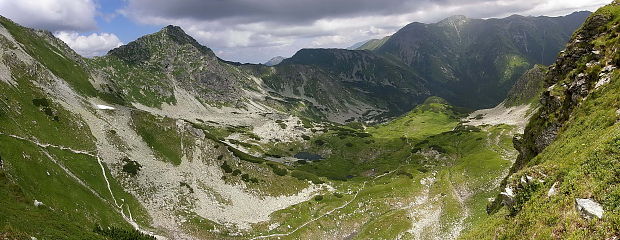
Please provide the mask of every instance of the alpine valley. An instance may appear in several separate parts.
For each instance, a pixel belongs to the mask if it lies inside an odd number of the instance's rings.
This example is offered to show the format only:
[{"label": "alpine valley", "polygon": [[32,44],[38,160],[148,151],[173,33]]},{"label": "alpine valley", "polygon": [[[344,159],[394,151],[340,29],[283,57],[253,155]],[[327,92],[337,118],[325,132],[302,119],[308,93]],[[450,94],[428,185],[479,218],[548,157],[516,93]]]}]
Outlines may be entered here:
[{"label": "alpine valley", "polygon": [[360,43],[349,49],[302,49],[289,58],[277,57],[264,64],[245,64],[221,60],[208,46],[203,46],[177,26],[170,26],[109,51],[104,57],[83,58],[49,32],[23,27],[2,16],[0,22],[0,239],[618,239],[620,235],[620,123],[620,1],[593,12],[576,12],[562,17],[527,17],[516,15],[504,18],[476,19],[456,15],[432,24],[410,23],[392,35]]}]

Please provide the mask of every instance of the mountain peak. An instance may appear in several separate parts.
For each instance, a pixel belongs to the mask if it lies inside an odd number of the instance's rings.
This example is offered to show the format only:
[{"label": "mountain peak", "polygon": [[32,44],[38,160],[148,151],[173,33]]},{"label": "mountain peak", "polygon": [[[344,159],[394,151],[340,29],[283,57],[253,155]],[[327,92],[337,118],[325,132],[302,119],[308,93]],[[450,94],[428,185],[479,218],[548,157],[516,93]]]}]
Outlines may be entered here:
[{"label": "mountain peak", "polygon": [[165,27],[161,29],[164,30],[171,30],[184,32],[180,26],[172,25],[168,25]]},{"label": "mountain peak", "polygon": [[195,39],[187,34],[181,27],[173,25],[168,25],[155,34],[161,34],[180,44],[191,44],[196,45],[194,44],[200,45]]},{"label": "mountain peak", "polygon": [[277,56],[270,59],[270,60],[264,63],[264,65],[269,66],[274,66],[282,62],[285,58],[281,56]]},{"label": "mountain peak", "polygon": [[206,55],[215,56],[211,49],[198,43],[195,39],[186,33],[180,26],[169,25],[155,33],[143,36],[132,42],[109,51],[107,55],[112,55],[120,58],[128,62],[135,63],[140,63],[149,59],[153,54],[160,53],[164,53],[172,49],[176,49],[181,46],[187,45],[191,45],[201,53]]},{"label": "mountain peak", "polygon": [[468,18],[466,16],[462,15],[455,15],[446,18],[440,21],[439,23],[453,23],[457,22],[466,21]]},{"label": "mountain peak", "polygon": [[[166,40],[171,40],[175,43],[181,45],[190,44],[198,48],[206,48],[206,47],[197,42],[193,37],[189,35],[179,26],[172,25],[168,25],[157,32],[153,34],[144,36],[145,37],[153,36],[165,39]],[[137,39],[140,40],[141,38]]]}]

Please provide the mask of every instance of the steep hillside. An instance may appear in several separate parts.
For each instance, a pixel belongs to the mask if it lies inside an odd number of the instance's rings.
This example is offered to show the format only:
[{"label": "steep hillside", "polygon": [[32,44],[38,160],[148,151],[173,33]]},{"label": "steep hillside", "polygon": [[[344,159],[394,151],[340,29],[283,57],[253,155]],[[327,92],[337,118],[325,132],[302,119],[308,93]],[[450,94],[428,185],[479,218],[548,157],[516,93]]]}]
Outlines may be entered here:
[{"label": "steep hillside", "polygon": [[[325,119],[341,122],[347,120],[367,121],[380,120],[406,113],[429,96],[439,96],[458,106],[473,109],[492,107],[501,102],[518,79],[536,64],[550,64],[574,32],[590,12],[578,12],[562,17],[524,17],[515,15],[507,18],[482,20],[456,16],[433,24],[411,23],[393,35],[380,40],[366,43],[368,50],[320,49],[302,49],[273,69],[254,66],[255,75],[260,75],[268,86],[287,98],[313,102],[314,106],[309,107]],[[344,112],[345,118],[334,118]],[[307,73],[318,73],[309,78]],[[304,91],[296,90],[303,85]],[[306,117],[315,117],[307,113]]]},{"label": "steep hillside", "polygon": [[419,73],[427,81],[435,83],[434,94],[445,98],[451,102],[465,107],[476,108],[492,107],[502,101],[518,77],[535,64],[551,64],[575,29],[579,27],[590,13],[578,12],[562,17],[526,17],[515,15],[500,19],[470,19],[463,16],[454,16],[433,24],[412,23],[406,26],[390,37],[376,52],[389,55],[399,59]]},{"label": "steep hillside", "polygon": [[[461,76],[480,76],[496,72],[496,66],[509,66],[496,81],[506,85],[517,80],[507,103],[525,107],[539,93],[540,77],[545,74],[543,99],[538,113],[533,117],[522,138],[512,139],[521,129],[506,120],[469,126],[463,118],[469,111],[435,95],[458,96],[464,82],[425,76],[408,57],[389,52],[390,41],[406,42],[395,34],[376,50],[306,49],[274,66],[231,63],[222,60],[177,27],[171,25],[94,59],[82,58],[48,32],[27,29],[0,17],[0,220],[0,238],[15,239],[285,239],[439,239],[541,236],[613,238],[618,235],[618,166],[618,97],[617,48],[620,5],[612,4],[590,17],[547,73],[539,66],[521,75],[536,62],[527,55],[537,43],[527,41],[527,50],[521,51],[518,39],[470,39],[489,49],[509,49],[498,53],[513,54],[508,60],[472,47],[470,58],[461,58],[460,41],[428,46],[437,51],[427,57],[457,54],[443,61],[468,60],[486,67],[489,62],[473,60],[490,57],[496,60],[487,71],[472,67]],[[466,25],[473,29],[486,28],[487,22],[502,28],[530,31],[548,30],[552,44],[558,44],[563,32],[582,14],[564,18],[536,18],[512,17],[504,19],[474,20],[457,17],[420,28],[437,29],[451,38]],[[602,218],[583,219],[574,208],[575,197],[600,203],[605,211]],[[488,200],[499,193],[503,183],[507,189],[492,205]],[[500,38],[515,33],[507,30],[488,35]],[[485,90],[489,82],[475,82],[468,83]],[[545,197],[552,185],[555,193]]]},{"label": "steep hillside", "polygon": [[203,102],[234,105],[243,98],[242,92],[244,88],[257,88],[257,84],[249,76],[239,72],[235,67],[220,61],[210,49],[201,45],[185,33],[181,28],[174,26],[167,26],[160,31],[140,38],[128,44],[112,50],[105,56],[89,60],[90,66],[96,74],[97,82],[105,85],[99,86],[100,89],[114,93],[127,102],[136,102],[148,106],[158,107],[163,103],[174,104],[176,100],[174,94],[174,88],[181,88],[199,97]]},{"label": "steep hillside", "polygon": [[508,93],[504,101],[504,105],[508,107],[517,106],[525,104],[533,103],[537,103],[542,93],[545,89],[544,84],[544,77],[547,71],[547,67],[542,65],[535,65],[534,67],[523,74],[515,83]]},{"label": "steep hillside", "polygon": [[374,50],[380,48],[383,44],[389,40],[391,36],[386,36],[386,37],[379,39],[372,39],[366,42],[360,46],[352,50]]},{"label": "steep hillside", "polygon": [[[1,19],[0,44],[3,50],[0,68],[0,174],[0,199],[4,204],[0,211],[0,237],[12,239],[114,239],[122,237],[132,239],[153,239],[147,235],[173,239],[250,239],[283,238],[292,239],[455,238],[467,227],[484,218],[485,198],[492,196],[515,156],[509,141],[515,129],[511,126],[459,127],[460,112],[440,98],[431,98],[405,116],[370,129],[358,122],[345,125],[301,119],[293,115],[295,102],[268,92],[276,89],[256,81],[257,90],[243,89],[246,79],[232,78],[236,74],[246,77],[252,65],[239,68],[218,60],[205,48],[196,45],[171,27],[113,51],[107,56],[90,60],[81,58],[47,33],[21,27],[6,19]],[[176,78],[173,69],[193,66],[191,55],[202,60],[189,73],[213,72],[226,67],[237,68],[228,75],[237,82],[240,95],[202,95],[201,89],[211,88],[183,70]],[[217,103],[228,96],[238,100],[241,104],[229,105]],[[161,78],[151,78],[142,74],[160,74]],[[146,81],[168,88],[157,89]],[[137,89],[128,91],[129,80]],[[368,58],[376,65],[383,60]]]},{"label": "steep hillside", "polygon": [[480,225],[463,238],[470,239],[521,238],[527,236],[545,236],[558,239],[615,239],[620,235],[619,192],[618,137],[620,133],[618,110],[620,101],[617,94],[620,88],[617,71],[620,18],[620,3],[615,2],[596,11],[573,36],[569,44],[549,70],[545,78],[546,89],[541,99],[541,107],[529,123],[522,138],[515,139],[515,145],[520,153],[509,177],[505,181],[505,189],[490,207],[491,220]]},{"label": "steep hillside", "polygon": [[[291,176],[277,175],[273,169],[282,169],[239,150],[251,144],[302,139],[300,135],[313,134],[304,128],[300,119],[252,101],[253,96],[245,90],[240,90],[237,97],[226,91],[204,96],[200,90],[213,87],[195,79],[187,72],[200,73],[227,70],[228,65],[219,62],[208,49],[195,44],[171,26],[156,34],[147,36],[105,57],[90,60],[81,58],[49,33],[27,29],[3,18],[0,22],[0,46],[2,50],[0,69],[0,139],[0,188],[3,206],[0,210],[0,237],[12,239],[36,237],[40,239],[107,239],[122,236],[134,239],[143,232],[176,239],[198,237],[231,236],[255,223],[265,221],[272,212],[307,200],[329,186],[309,183]],[[244,99],[241,107],[211,106],[206,103],[210,96]],[[161,67],[170,59],[176,60],[167,65],[172,69],[191,65],[201,59],[201,65],[175,76]],[[235,79],[234,89],[241,89],[246,78]],[[235,174],[229,175],[223,166],[234,166]],[[248,203],[259,203],[255,209],[247,210]],[[278,187],[277,182],[285,182],[287,187]],[[238,70],[221,76],[235,76]],[[137,57],[136,53],[144,52],[146,57]]]},{"label": "steep hillside", "polygon": [[111,178],[111,169],[103,163],[97,152],[97,147],[89,126],[79,114],[68,110],[61,102],[54,100],[50,94],[51,89],[72,89],[87,98],[107,96],[96,91],[87,79],[87,73],[75,59],[76,53],[66,53],[67,46],[59,47],[60,41],[50,42],[51,34],[23,28],[2,17],[0,21],[0,46],[2,53],[0,83],[0,118],[2,122],[0,126],[0,185],[3,205],[0,219],[2,236],[11,239],[21,239],[34,235],[57,239],[77,239],[81,236],[96,239],[105,239],[91,230],[97,225],[118,227],[122,229],[132,229],[132,224],[139,223],[146,227],[150,218],[136,198],[127,192],[116,179]]}]

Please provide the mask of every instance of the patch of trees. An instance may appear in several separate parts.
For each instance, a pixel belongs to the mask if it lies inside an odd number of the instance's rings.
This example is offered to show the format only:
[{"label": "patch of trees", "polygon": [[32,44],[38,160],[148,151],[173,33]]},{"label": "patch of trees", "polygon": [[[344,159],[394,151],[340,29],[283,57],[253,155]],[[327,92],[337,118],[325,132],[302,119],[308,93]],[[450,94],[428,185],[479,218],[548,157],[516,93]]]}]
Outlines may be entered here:
[{"label": "patch of trees", "polygon": [[314,200],[317,201],[321,201],[325,198],[321,195],[318,195],[314,197]]},{"label": "patch of trees", "polygon": [[258,183],[259,180],[256,178],[248,176],[250,175],[246,173],[241,175],[241,179],[245,182]]},{"label": "patch of trees", "polygon": [[279,176],[285,176],[288,172],[289,171],[285,168],[278,166],[279,165],[273,162],[267,162],[267,165],[271,168],[274,173],[275,174]]},{"label": "patch of trees", "polygon": [[60,120],[59,116],[56,115],[54,110],[50,107],[50,103],[48,99],[44,98],[36,98],[32,100],[33,105],[39,108],[47,115],[52,118],[53,121],[58,121]]},{"label": "patch of trees", "polygon": [[227,161],[224,161],[222,165],[221,166],[221,167],[224,171],[226,173],[232,173],[233,171],[232,167],[229,165],[228,165]]},{"label": "patch of trees", "polygon": [[155,240],[156,238],[147,234],[145,234],[137,230],[133,229],[129,230],[112,226],[103,228],[97,224],[93,231],[98,234],[115,240]]},{"label": "patch of trees", "polygon": [[124,162],[122,169],[122,171],[132,176],[136,176],[139,172],[142,167],[137,161],[134,161],[128,158],[129,157],[125,157],[121,160]]},{"label": "patch of trees", "polygon": [[[245,182],[250,183],[258,183],[259,181],[259,179],[252,177],[248,174],[246,173],[242,174],[242,171],[238,169],[233,169],[232,166],[229,165],[227,161],[224,161],[222,165],[220,166],[226,174],[231,174],[234,176],[236,176],[241,175],[241,179]],[[226,176],[223,176],[222,179],[226,179]]]}]

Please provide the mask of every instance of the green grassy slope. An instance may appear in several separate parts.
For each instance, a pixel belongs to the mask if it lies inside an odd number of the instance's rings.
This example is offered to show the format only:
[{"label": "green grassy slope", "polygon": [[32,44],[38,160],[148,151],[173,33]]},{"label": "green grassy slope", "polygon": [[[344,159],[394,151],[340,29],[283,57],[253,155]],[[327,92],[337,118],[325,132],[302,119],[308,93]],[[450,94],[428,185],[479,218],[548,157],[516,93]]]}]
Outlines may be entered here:
[{"label": "green grassy slope", "polygon": [[[388,123],[366,128],[360,122],[343,125],[326,123],[313,130],[322,132],[303,137],[304,141],[261,145],[249,127],[210,128],[204,123],[189,123],[185,120],[157,116],[134,109],[131,116],[131,127],[155,154],[157,159],[179,166],[184,156],[189,156],[196,142],[209,141],[209,155],[203,163],[218,167],[223,172],[221,179],[227,184],[244,186],[247,191],[273,196],[292,195],[312,184],[330,184],[312,199],[275,212],[269,221],[255,224],[244,235],[282,234],[283,239],[320,239],[335,233],[349,239],[450,237],[458,234],[472,224],[483,224],[488,216],[484,214],[488,197],[496,195],[499,182],[509,167],[513,149],[511,141],[514,128],[507,126],[468,127],[459,124],[460,111],[439,98],[430,98],[411,112]],[[66,110],[38,87],[50,79],[46,69],[68,82],[70,86],[85,97],[97,97],[112,102],[128,105],[126,101],[135,101],[151,106],[174,102],[170,96],[171,86],[165,84],[159,89],[144,89],[164,74],[159,56],[134,56],[132,51],[120,51],[108,57],[84,61],[93,71],[107,69],[108,79],[125,81],[106,89],[111,95],[98,92],[89,81],[89,73],[81,63],[29,30],[3,20],[2,24],[26,47],[25,51],[42,64],[29,65],[9,53],[19,48],[1,36],[2,63],[9,67],[15,85],[0,82],[0,192],[3,205],[0,209],[0,237],[19,238],[32,236],[42,239],[115,239],[118,235],[135,236],[123,215],[129,207],[135,220],[143,227],[148,227],[151,220],[145,210],[132,195],[123,190],[120,181],[112,178],[109,170],[119,166],[107,166],[98,160],[96,142],[83,119]],[[175,209],[171,213],[188,216],[180,228],[198,236],[208,238],[238,238],[237,229],[196,216],[194,212]],[[325,159],[314,161],[300,161],[287,165],[266,160],[240,151],[234,146],[242,146],[272,156],[292,156],[300,152],[319,154]],[[192,42],[165,53],[171,55],[188,50],[190,56],[214,57],[212,53]],[[164,37],[159,34],[135,43],[138,51],[142,51],[139,45],[159,41],[185,41],[182,34]],[[192,80],[181,67],[200,67],[189,62],[169,73],[184,81]],[[219,62],[213,62],[232,79],[240,73]],[[223,140],[233,133],[248,136],[248,142]],[[197,187],[183,181],[173,184],[191,192]],[[131,71],[152,64],[158,71],[153,74],[148,67],[138,72]],[[116,87],[126,90],[122,98],[114,94]],[[204,130],[207,139],[202,138],[191,126]],[[194,199],[188,198],[183,207],[191,209]],[[44,202],[43,206],[33,206],[35,200]],[[127,87],[134,83],[141,85],[136,88]],[[518,59],[511,66],[520,66]]]},{"label": "green grassy slope", "polygon": [[[620,106],[620,82],[618,70],[600,72],[607,65],[616,65],[618,40],[617,30],[620,23],[620,7],[617,1],[598,10],[575,35],[573,40],[547,75],[547,85],[555,84],[549,91],[545,92],[541,109],[528,125],[525,135],[521,141],[521,155],[512,175],[507,180],[508,186],[515,188],[517,199],[515,205],[502,207],[492,214],[490,219],[475,227],[464,239],[514,239],[532,237],[547,239],[613,239],[620,235],[620,147],[619,143],[620,129],[618,113]],[[582,217],[575,205],[575,198],[588,198],[600,204],[605,212],[601,219],[595,218],[589,219]],[[526,185],[518,183],[521,176],[530,176],[536,179],[534,183]],[[609,75],[609,83],[595,87],[597,82]],[[580,83],[580,79],[584,79],[583,91],[573,91]],[[548,192],[555,183],[557,194],[549,196]],[[541,140],[551,135],[554,140],[550,144]],[[560,126],[555,133],[551,130],[555,126]],[[600,51],[600,54],[592,54],[592,51]],[[600,64],[585,64],[589,62]]]},{"label": "green grassy slope", "polygon": [[[448,236],[456,231],[454,225],[465,228],[488,218],[485,211],[488,198],[496,195],[499,191],[496,187],[511,164],[510,159],[514,157],[511,139],[514,128],[510,126],[500,126],[480,128],[463,126],[457,127],[456,114],[441,99],[431,99],[417,109],[398,119],[375,128],[368,128],[368,133],[353,125],[332,127],[327,132],[314,137],[307,142],[296,145],[293,149],[271,150],[280,154],[302,151],[324,154],[325,160],[297,163],[292,167],[327,179],[335,188],[335,193],[324,195],[323,199],[306,202],[274,213],[270,222],[256,226],[255,230],[264,234],[277,234],[284,239],[324,238],[328,233],[341,238],[358,239],[411,239],[419,235],[429,237]],[[420,219],[431,219],[431,224],[419,231],[414,227],[425,224]],[[269,231],[266,227],[275,221],[281,226]],[[430,125],[433,117],[446,120]],[[435,220],[428,212],[437,214]],[[429,120],[429,124],[419,119]],[[402,124],[411,119],[408,125]]]},{"label": "green grassy slope", "polygon": [[540,96],[544,90],[544,76],[547,71],[547,67],[542,65],[536,65],[531,69],[526,72],[517,80],[515,84],[509,92],[504,102],[504,106],[508,107],[517,106],[525,104],[529,104],[533,103],[537,104]]},{"label": "green grassy slope", "polygon": [[409,138],[420,139],[443,132],[449,131],[453,129],[457,126],[461,113],[458,112],[443,99],[435,97],[431,97],[425,101],[422,105],[416,107],[411,112],[388,123],[375,126],[368,130],[370,133],[379,138],[390,138],[405,137]]},{"label": "green grassy slope", "polygon": [[[0,232],[0,236],[12,239],[21,239],[32,236],[41,239],[103,239],[100,235],[93,232],[95,225],[112,226],[128,230],[133,228],[123,217],[114,200],[125,199],[124,212],[129,205],[135,219],[142,224],[148,225],[149,220],[142,208],[132,196],[125,192],[114,179],[110,179],[110,188],[106,186],[103,172],[110,177],[109,169],[104,165],[100,165],[95,156],[95,140],[88,127],[80,117],[69,112],[37,86],[46,83],[50,77],[48,70],[55,75],[64,79],[78,92],[87,96],[102,96],[90,84],[87,73],[65,53],[51,44],[31,30],[23,28],[5,19],[0,19],[0,23],[20,42],[26,52],[41,63],[28,64],[11,53],[19,48],[1,35],[2,63],[8,67],[15,85],[0,81],[0,158],[2,163],[0,169]],[[43,202],[44,206],[34,207],[34,200]],[[114,195],[116,199],[111,196],[110,189]]]},{"label": "green grassy slope", "polygon": [[388,39],[389,41],[390,36],[387,36],[380,39],[374,39],[370,40],[359,47],[354,50],[374,50],[381,47]]}]

